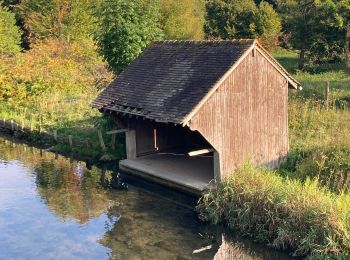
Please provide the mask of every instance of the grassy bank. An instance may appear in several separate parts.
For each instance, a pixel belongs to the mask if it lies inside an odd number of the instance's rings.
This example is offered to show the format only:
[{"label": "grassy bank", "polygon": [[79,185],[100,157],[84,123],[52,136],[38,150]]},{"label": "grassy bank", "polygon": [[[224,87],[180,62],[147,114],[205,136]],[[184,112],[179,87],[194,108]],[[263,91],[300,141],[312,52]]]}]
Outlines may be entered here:
[{"label": "grassy bank", "polygon": [[350,194],[344,194],[338,195],[319,187],[317,182],[308,180],[304,182],[283,178],[275,172],[267,170],[258,170],[248,165],[244,165],[228,178],[211,190],[207,191],[201,199],[197,208],[202,219],[217,224],[224,221],[231,229],[238,230],[257,241],[265,243],[277,249],[291,250],[294,255],[306,256],[350,256]]},{"label": "grassy bank", "polygon": [[[290,250],[295,255],[319,257],[343,258],[347,259],[350,255],[350,123],[350,75],[343,64],[324,64],[302,72],[297,70],[297,53],[281,50],[277,50],[274,56],[302,83],[303,91],[290,91],[289,98],[289,134],[290,152],[285,162],[275,171],[263,169],[255,169],[247,165],[233,173],[231,178],[225,180],[206,192],[199,202],[198,209],[201,219],[215,223],[226,223],[232,230],[239,230],[243,234],[276,248]],[[325,101],[325,87],[328,80],[330,84],[330,98],[328,106]]]}]

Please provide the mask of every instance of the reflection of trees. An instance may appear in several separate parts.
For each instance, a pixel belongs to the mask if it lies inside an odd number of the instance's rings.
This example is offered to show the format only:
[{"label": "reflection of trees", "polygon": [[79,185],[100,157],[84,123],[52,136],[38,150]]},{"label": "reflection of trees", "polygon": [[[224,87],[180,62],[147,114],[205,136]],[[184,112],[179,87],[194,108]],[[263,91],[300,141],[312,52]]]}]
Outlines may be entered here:
[{"label": "reflection of trees", "polygon": [[85,163],[71,161],[65,157],[49,152],[44,152],[41,150],[22,144],[18,144],[4,139],[0,139],[0,160],[3,159],[7,161],[15,160],[19,160],[27,166],[31,166],[35,175],[37,190],[43,201],[55,214],[64,219],[71,218],[81,223],[86,223],[89,219],[97,217],[104,212],[111,206],[112,202],[109,191],[104,189],[100,184],[101,170],[93,166],[91,170],[87,170]]},{"label": "reflection of trees", "polygon": [[108,209],[112,201],[110,200],[108,191],[102,188],[100,184],[100,176],[101,172],[98,168],[94,167],[90,170],[88,170],[79,163],[68,163],[68,165],[62,165],[62,160],[58,163],[52,162],[44,162],[35,168],[36,178],[36,182],[39,194],[47,206],[63,219],[68,218],[72,218],[76,220],[80,223],[86,223],[89,219],[97,217]]}]

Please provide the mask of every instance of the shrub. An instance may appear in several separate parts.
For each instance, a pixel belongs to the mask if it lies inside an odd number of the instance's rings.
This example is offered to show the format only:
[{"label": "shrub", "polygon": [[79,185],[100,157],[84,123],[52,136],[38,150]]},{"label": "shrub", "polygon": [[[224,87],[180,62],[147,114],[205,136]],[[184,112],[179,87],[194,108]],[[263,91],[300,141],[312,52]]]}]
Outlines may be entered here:
[{"label": "shrub", "polygon": [[313,179],[319,183],[319,184],[328,188],[332,191],[338,193],[350,191],[350,147],[330,145],[331,146],[321,147],[307,152],[303,155],[299,154],[299,158],[293,162],[288,159],[286,164],[293,165],[295,171],[289,175],[304,181],[309,178]]},{"label": "shrub", "polygon": [[16,26],[16,23],[15,14],[11,13],[9,9],[6,7],[1,6],[3,2],[4,1],[0,0],[0,54],[11,54],[16,53],[20,51],[21,35],[20,29]]},{"label": "shrub", "polygon": [[94,38],[98,46],[99,52],[105,59],[113,70],[118,74],[122,72],[127,65],[140,55],[145,48],[154,40],[160,39],[163,35],[160,26],[160,13],[157,5],[148,1],[138,0],[134,1],[122,0],[114,0],[112,1],[103,1],[97,7],[95,11],[98,21],[98,26],[94,34]]},{"label": "shrub", "polygon": [[229,228],[240,231],[248,236],[278,249],[285,249],[290,250],[296,255],[302,256],[309,255],[323,255],[350,256],[350,194],[336,195],[318,186],[317,182],[308,180],[301,182],[297,180],[285,179],[270,170],[253,168],[249,164],[245,164],[234,172],[231,176],[218,183],[215,188],[208,189],[199,201],[197,208],[201,219],[215,224],[222,222],[227,224]]},{"label": "shrub", "polygon": [[210,37],[226,39],[241,38],[260,38],[265,45],[271,45],[277,42],[277,39],[281,29],[281,22],[280,18],[271,5],[265,2],[261,2],[259,6],[252,0],[224,1],[226,0],[211,0],[206,2],[206,13],[205,32],[207,37]]},{"label": "shrub", "polygon": [[185,40],[192,39],[190,40],[196,39],[201,40],[204,36],[204,9],[202,0],[163,0],[160,5],[161,19],[161,26],[163,30],[165,39]]}]

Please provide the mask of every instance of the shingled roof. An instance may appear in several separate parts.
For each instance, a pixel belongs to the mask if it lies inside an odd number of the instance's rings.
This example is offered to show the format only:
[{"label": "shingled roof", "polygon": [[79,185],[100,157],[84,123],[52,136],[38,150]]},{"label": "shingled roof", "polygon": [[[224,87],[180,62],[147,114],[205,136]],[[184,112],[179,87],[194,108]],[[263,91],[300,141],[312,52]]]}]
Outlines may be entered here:
[{"label": "shingled roof", "polygon": [[[102,111],[112,111],[140,116],[160,122],[182,123],[184,119],[209,92],[213,87],[223,76],[246,52],[252,48],[256,41],[252,40],[235,40],[231,41],[155,41],[107,87],[91,105]],[[277,66],[289,76],[287,72],[276,62]]]}]

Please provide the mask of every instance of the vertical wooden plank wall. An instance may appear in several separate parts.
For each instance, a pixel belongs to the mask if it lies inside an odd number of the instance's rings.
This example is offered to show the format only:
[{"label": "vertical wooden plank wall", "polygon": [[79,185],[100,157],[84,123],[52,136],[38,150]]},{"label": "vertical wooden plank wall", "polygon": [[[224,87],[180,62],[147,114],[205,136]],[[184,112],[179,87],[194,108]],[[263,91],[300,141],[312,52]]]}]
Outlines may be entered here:
[{"label": "vertical wooden plank wall", "polygon": [[231,173],[235,167],[239,166],[244,160],[250,158],[253,163],[270,167],[276,167],[286,155],[288,151],[288,84],[286,79],[257,51],[252,51],[241,63],[206,102],[190,121],[190,129],[197,130],[207,139],[220,154],[220,166],[221,176],[224,177]]}]

